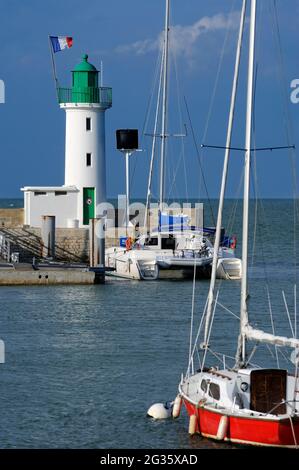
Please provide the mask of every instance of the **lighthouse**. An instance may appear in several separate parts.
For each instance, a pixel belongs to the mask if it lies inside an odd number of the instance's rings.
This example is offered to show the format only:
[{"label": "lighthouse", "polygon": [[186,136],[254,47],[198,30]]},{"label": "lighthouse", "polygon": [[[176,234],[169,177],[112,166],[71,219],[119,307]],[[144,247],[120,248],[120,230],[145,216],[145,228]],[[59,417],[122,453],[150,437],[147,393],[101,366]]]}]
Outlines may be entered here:
[{"label": "lighthouse", "polygon": [[59,187],[23,187],[25,199],[25,224],[32,226],[40,226],[41,217],[46,214],[56,215],[57,227],[88,227],[90,219],[98,216],[97,209],[98,205],[106,201],[106,166],[105,143],[105,113],[112,105],[112,88],[99,86],[99,71],[88,60],[88,55],[84,54],[81,62],[72,70],[72,86],[68,88],[58,87],[57,92],[59,107],[65,111],[66,120],[65,133],[65,166],[64,185]]},{"label": "lighthouse", "polygon": [[93,65],[88,62],[88,55],[84,55],[81,63],[76,66],[72,73],[72,89],[60,88],[58,94],[60,106],[66,113],[65,160],[65,186],[75,186],[79,190],[78,197],[78,211],[77,216],[80,226],[89,225],[89,218],[95,218],[97,205],[106,201],[106,173],[105,150],[105,111],[112,105],[111,88],[98,87],[98,80],[99,72]]}]

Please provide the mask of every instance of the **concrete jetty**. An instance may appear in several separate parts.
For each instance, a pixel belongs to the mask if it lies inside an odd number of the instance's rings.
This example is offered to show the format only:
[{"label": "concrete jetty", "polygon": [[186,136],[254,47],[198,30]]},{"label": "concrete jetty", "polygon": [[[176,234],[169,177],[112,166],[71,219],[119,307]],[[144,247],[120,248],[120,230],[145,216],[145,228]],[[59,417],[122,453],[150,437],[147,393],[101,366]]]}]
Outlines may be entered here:
[{"label": "concrete jetty", "polygon": [[40,268],[36,267],[34,268],[26,263],[19,263],[14,265],[9,263],[0,263],[0,286],[35,285],[88,285],[104,283],[105,279],[105,269],[100,267],[96,268],[67,266],[58,266],[48,267],[44,266]]}]

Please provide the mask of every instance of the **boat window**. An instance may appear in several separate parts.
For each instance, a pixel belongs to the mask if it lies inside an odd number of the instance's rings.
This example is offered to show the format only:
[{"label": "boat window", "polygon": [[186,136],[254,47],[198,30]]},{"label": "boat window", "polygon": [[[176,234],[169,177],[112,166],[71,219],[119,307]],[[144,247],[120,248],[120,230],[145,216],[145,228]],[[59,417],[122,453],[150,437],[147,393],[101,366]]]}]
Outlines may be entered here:
[{"label": "boat window", "polygon": [[205,393],[207,390],[207,382],[204,378],[201,383],[201,388]]},{"label": "boat window", "polygon": [[176,244],[176,240],[172,237],[174,236],[170,236],[167,238],[162,237],[162,249],[168,249],[175,250]]},{"label": "boat window", "polygon": [[158,238],[156,237],[150,237],[145,240],[144,245],[149,246],[157,246],[158,244]]},{"label": "boat window", "polygon": [[220,398],[220,389],[219,385],[212,382],[210,384],[209,391],[209,395],[216,400],[219,400]]}]

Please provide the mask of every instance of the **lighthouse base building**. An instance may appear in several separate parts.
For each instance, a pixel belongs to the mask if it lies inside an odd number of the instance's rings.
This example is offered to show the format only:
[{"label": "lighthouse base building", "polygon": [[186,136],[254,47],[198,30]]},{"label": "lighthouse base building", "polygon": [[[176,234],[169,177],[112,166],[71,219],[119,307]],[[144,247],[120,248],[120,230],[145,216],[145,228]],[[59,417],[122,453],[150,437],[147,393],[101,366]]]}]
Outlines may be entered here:
[{"label": "lighthouse base building", "polygon": [[106,200],[106,167],[105,144],[105,111],[112,106],[112,88],[98,86],[98,70],[88,62],[88,56],[84,55],[81,63],[75,67],[72,73],[72,88],[58,88],[58,100],[61,108],[65,110],[66,116],[65,151],[65,185],[58,187],[42,187],[28,186],[21,188],[24,194],[25,225],[33,227],[42,227],[42,216],[55,216],[57,228],[87,228],[90,219],[100,215],[97,210]]}]

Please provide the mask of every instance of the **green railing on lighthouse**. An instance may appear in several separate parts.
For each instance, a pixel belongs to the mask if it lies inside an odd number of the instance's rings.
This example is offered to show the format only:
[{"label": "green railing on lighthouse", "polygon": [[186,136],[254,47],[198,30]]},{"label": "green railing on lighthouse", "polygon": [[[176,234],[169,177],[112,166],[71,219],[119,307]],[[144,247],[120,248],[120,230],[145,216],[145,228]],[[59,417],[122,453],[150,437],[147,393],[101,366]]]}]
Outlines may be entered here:
[{"label": "green railing on lighthouse", "polygon": [[112,105],[112,88],[108,87],[89,87],[77,89],[71,88],[64,88],[58,87],[57,92],[58,102],[61,104],[66,103],[91,103],[100,104],[104,108],[110,108]]}]

